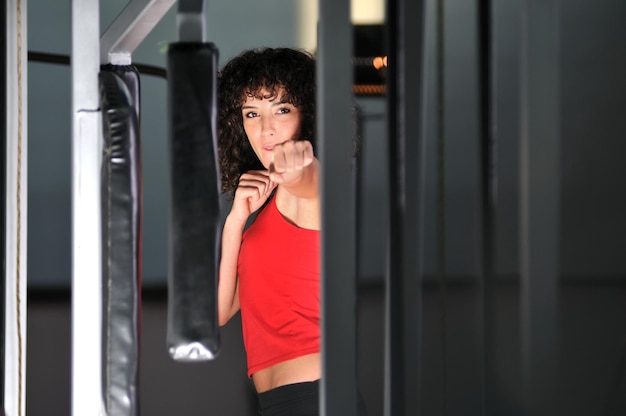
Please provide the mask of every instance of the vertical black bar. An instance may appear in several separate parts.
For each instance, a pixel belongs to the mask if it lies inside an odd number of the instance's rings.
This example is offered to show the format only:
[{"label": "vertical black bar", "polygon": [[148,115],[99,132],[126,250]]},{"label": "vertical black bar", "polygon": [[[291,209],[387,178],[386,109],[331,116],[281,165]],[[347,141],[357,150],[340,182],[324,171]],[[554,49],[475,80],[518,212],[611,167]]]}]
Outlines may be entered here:
[{"label": "vertical black bar", "polygon": [[[2,258],[2,267],[0,281],[0,409],[4,409],[5,375],[5,369],[6,317],[5,313],[6,307],[6,261],[5,257],[6,251],[6,204],[7,200],[6,195],[6,169],[7,123],[7,40],[6,29],[0,32],[0,76],[2,84],[0,96],[0,129],[2,136],[2,142],[0,145],[0,187],[1,191],[0,224],[0,251]],[[5,2],[0,8],[0,20],[6,28],[8,23],[6,11],[7,7]]]},{"label": "vertical black bar", "polygon": [[423,222],[424,142],[421,132],[421,122],[423,42],[424,2],[420,0],[388,0],[386,6],[388,57],[387,99],[388,111],[390,223],[389,250],[387,285],[385,414],[389,416],[415,416],[419,414],[420,396],[419,392],[420,364],[422,347],[420,343],[422,294],[421,287],[423,270]]},{"label": "vertical black bar", "polygon": [[[362,254],[359,247],[360,235],[359,224],[362,224],[362,216],[363,211],[361,207],[361,191],[363,184],[361,172],[362,166],[362,153],[360,149],[362,137],[362,129],[364,116],[361,108],[355,103],[352,110],[353,134],[354,139],[353,150],[354,155],[352,164],[353,174],[352,181],[353,179],[354,216],[355,232],[354,236],[355,244],[355,272],[356,276],[355,281],[358,293],[359,279],[361,272],[360,267],[361,261],[360,259]],[[356,352],[358,353],[358,347]]]},{"label": "vertical black bar", "polygon": [[435,6],[435,58],[436,86],[435,90],[436,110],[436,172],[436,209],[437,279],[439,290],[439,302],[442,352],[441,377],[442,406],[441,411],[444,416],[448,414],[448,329],[447,306],[447,261],[446,226],[447,222],[446,189],[446,127],[445,123],[446,79],[446,55],[445,0],[437,0]]},{"label": "vertical black bar", "polygon": [[479,253],[478,266],[479,281],[478,286],[478,306],[480,313],[478,320],[478,339],[481,344],[479,349],[481,365],[481,370],[483,414],[490,415],[490,404],[495,385],[495,364],[494,309],[493,305],[495,276],[494,266],[495,254],[495,214],[497,182],[496,146],[493,110],[493,90],[494,76],[493,72],[492,23],[491,0],[477,0],[478,58],[479,130],[478,156],[479,164],[479,209],[477,245]]},{"label": "vertical black bar", "polygon": [[559,125],[559,87],[558,0],[527,0],[524,4],[522,18],[522,94],[521,117],[522,124],[520,157],[521,197],[521,244],[520,251],[521,277],[522,369],[525,406],[528,415],[539,416],[557,414],[556,404],[557,346],[557,291],[559,267],[560,164]]},{"label": "vertical black bar", "polygon": [[352,64],[353,32],[350,20],[350,1],[319,0],[319,19],[317,75],[317,107],[321,178],[322,221],[321,232],[322,351],[323,373],[320,396],[320,414],[327,416],[356,416],[356,255],[353,165],[353,68]]},{"label": "vertical black bar", "polygon": [[217,286],[221,231],[220,173],[217,158],[217,80],[218,50],[212,43],[190,42],[177,42],[169,45],[167,62],[168,76],[169,151],[170,175],[170,204],[168,286],[168,315],[167,342],[170,355],[177,361],[201,361],[215,358],[220,348],[220,335],[217,318]]}]

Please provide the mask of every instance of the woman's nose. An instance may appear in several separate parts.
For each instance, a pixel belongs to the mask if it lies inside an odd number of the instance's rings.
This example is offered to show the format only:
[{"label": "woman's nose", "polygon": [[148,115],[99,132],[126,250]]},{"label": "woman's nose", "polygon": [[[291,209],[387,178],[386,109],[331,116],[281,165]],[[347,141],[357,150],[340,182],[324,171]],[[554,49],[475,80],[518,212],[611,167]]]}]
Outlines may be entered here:
[{"label": "woman's nose", "polygon": [[271,117],[262,117],[261,121],[262,125],[262,133],[266,135],[272,135],[275,133],[275,129],[274,120],[273,121]]}]

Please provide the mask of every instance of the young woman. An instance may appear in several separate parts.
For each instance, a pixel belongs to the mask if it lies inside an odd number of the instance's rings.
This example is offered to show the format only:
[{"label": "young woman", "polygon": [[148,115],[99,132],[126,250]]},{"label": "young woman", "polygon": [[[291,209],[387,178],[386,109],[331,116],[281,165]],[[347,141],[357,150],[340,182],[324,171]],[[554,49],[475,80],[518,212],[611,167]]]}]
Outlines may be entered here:
[{"label": "young woman", "polygon": [[321,372],[320,347],[319,251],[320,207],[318,183],[319,165],[315,155],[315,60],[306,52],[283,48],[246,51],[226,64],[219,76],[219,149],[224,191],[233,195],[232,208],[225,221],[223,231],[218,296],[220,325],[226,324],[232,316],[240,310],[248,371],[259,395],[259,415],[317,415]]},{"label": "young woman", "polygon": [[[220,326],[226,324],[240,309],[249,376],[253,382],[259,397],[259,416],[317,416],[319,412],[319,381],[321,374],[320,337],[320,236],[319,163],[315,156],[315,60],[308,52],[286,48],[247,50],[226,64],[219,76],[219,151],[224,191],[233,195],[233,204],[223,227],[218,297]],[[360,393],[357,398],[359,416],[367,415]]]}]

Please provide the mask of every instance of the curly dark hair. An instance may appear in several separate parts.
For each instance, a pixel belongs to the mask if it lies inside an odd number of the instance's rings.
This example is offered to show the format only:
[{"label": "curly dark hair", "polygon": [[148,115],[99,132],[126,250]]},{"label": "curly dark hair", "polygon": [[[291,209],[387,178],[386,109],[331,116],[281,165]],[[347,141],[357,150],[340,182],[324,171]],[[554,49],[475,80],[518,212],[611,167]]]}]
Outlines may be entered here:
[{"label": "curly dark hair", "polygon": [[[284,88],[285,93],[280,101],[297,106],[303,115],[303,120],[299,139],[308,139],[316,149],[315,137],[315,59],[310,53],[302,50],[287,48],[264,48],[247,50],[228,62],[218,74],[218,103],[219,107],[218,128],[218,140],[219,160],[222,177],[222,191],[234,195],[241,174],[251,170],[264,168],[251,147],[243,128],[242,105],[248,97],[269,99],[275,97],[279,88]],[[271,95],[261,96],[262,89],[267,89]]]}]

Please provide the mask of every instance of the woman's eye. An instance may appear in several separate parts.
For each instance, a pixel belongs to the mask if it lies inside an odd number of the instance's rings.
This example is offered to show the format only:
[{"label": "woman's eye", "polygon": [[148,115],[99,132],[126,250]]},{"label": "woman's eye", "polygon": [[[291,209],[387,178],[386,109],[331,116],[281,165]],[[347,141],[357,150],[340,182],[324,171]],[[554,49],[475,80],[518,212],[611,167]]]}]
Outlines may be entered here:
[{"label": "woman's eye", "polygon": [[291,111],[290,109],[286,107],[283,107],[278,109],[278,114],[286,114],[290,112]]},{"label": "woman's eye", "polygon": [[244,114],[244,117],[247,118],[253,118],[257,116],[257,113],[255,112],[248,112]]}]

